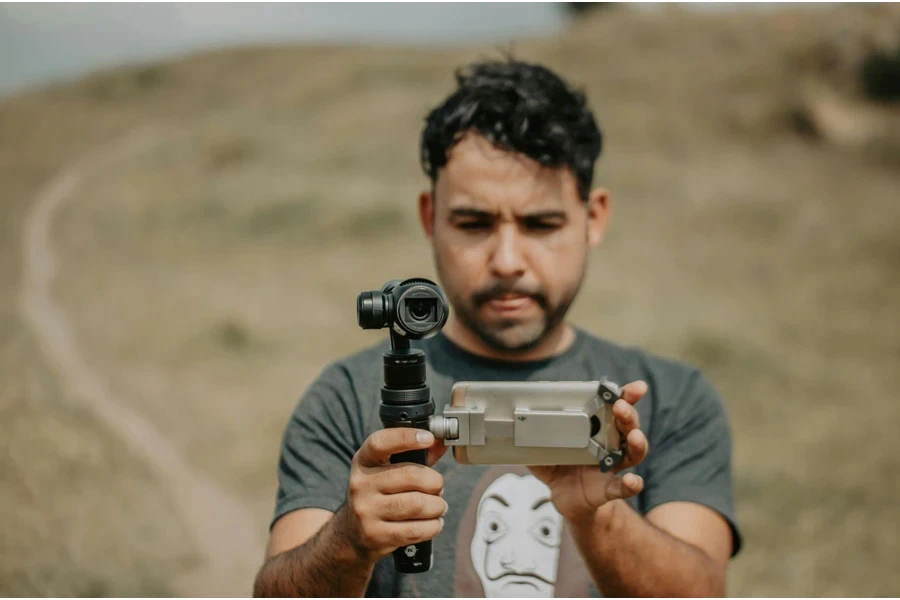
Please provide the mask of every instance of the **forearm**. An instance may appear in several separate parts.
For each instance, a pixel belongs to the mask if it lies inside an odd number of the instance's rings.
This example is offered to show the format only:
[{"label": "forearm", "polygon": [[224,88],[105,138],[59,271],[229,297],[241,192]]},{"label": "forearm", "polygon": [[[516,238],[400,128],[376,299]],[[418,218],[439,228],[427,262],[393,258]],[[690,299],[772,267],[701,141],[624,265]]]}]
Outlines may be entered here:
[{"label": "forearm", "polygon": [[715,561],[701,550],[672,536],[658,528],[634,511],[623,500],[616,500],[598,509],[591,522],[569,524],[579,550],[598,589],[607,597],[687,596],[692,597],[708,596],[723,597],[725,593],[725,566]]},{"label": "forearm", "polygon": [[258,573],[254,587],[254,597],[363,597],[373,570],[374,562],[365,558],[349,541],[344,524],[344,514],[341,508],[315,535],[302,545],[268,559]]}]

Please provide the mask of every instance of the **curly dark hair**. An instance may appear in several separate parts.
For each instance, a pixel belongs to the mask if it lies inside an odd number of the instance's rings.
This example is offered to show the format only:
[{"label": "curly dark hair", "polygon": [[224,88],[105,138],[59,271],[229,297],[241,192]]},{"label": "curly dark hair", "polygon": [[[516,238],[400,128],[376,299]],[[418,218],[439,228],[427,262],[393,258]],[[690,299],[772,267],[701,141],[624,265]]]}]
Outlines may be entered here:
[{"label": "curly dark hair", "polygon": [[586,201],[592,184],[594,165],[602,149],[602,135],[586,102],[584,91],[572,88],[554,72],[543,66],[508,58],[504,61],[491,60],[465,65],[455,70],[457,89],[427,115],[420,142],[420,159],[422,168],[434,185],[440,168],[446,165],[450,150],[467,132],[476,132],[504,150],[523,154],[548,167],[568,167],[576,177],[580,196]]}]

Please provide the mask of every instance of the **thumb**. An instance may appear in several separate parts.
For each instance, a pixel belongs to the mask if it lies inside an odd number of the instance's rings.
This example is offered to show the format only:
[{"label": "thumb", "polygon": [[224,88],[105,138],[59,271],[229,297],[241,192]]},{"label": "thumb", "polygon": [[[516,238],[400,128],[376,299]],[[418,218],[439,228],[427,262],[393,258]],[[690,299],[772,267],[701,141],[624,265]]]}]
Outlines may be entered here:
[{"label": "thumb", "polygon": [[628,473],[621,477],[613,477],[609,482],[606,488],[606,494],[607,500],[622,499],[626,499],[637,495],[643,489],[643,478],[633,473]]},{"label": "thumb", "polygon": [[549,484],[552,479],[553,474],[556,469],[556,466],[530,465],[527,467],[534,476],[545,484]]}]

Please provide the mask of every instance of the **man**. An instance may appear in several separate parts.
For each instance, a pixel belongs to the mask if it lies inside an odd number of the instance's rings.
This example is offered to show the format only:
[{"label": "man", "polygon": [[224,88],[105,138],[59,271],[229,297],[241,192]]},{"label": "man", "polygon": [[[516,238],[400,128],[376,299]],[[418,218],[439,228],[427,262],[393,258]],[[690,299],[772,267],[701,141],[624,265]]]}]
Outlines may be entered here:
[{"label": "man", "polygon": [[[457,73],[458,89],[428,115],[421,141],[421,163],[432,184],[418,199],[420,221],[432,245],[438,278],[452,306],[452,317],[439,335],[413,344],[427,352],[429,382],[440,414],[455,381],[566,380],[609,380],[628,383],[614,409],[617,425],[627,440],[626,460],[615,474],[584,466],[531,467],[461,466],[426,431],[381,428],[377,403],[387,340],[328,366],[306,391],[287,426],[279,466],[279,488],[266,561],[256,579],[255,594],[286,596],[633,596],[724,595],[727,565],[740,546],[731,482],[731,440],[727,415],[714,389],[697,370],[638,349],[618,346],[567,323],[564,318],[582,283],[591,250],[601,243],[608,220],[609,201],[606,192],[592,187],[593,168],[601,148],[601,134],[582,96],[545,67],[512,60],[475,63]],[[434,567],[424,574],[396,574],[390,553],[396,548],[434,538]],[[394,453],[429,447],[429,466],[388,463]]]}]

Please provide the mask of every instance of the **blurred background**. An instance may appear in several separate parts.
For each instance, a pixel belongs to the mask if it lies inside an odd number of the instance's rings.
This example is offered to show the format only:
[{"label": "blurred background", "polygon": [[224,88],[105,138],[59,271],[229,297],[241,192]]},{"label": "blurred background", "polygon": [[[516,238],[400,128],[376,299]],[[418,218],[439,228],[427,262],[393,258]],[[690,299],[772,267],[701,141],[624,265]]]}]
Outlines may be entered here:
[{"label": "blurred background", "polygon": [[586,91],[607,139],[596,182],[612,190],[612,219],[607,241],[597,251],[571,319],[596,334],[704,367],[726,401],[734,430],[738,514],[747,542],[730,570],[729,594],[744,596],[880,596],[900,594],[897,533],[900,529],[900,368],[900,8],[896,5],[609,5],[595,4],[90,5],[0,5],[0,595],[250,595],[274,502],[277,451],[287,417],[306,386],[329,361],[381,339],[355,325],[355,294],[397,277],[434,275],[429,248],[415,221],[415,197],[427,181],[418,168],[418,137],[425,113],[453,89],[452,69],[511,49],[520,58],[545,63]]}]

